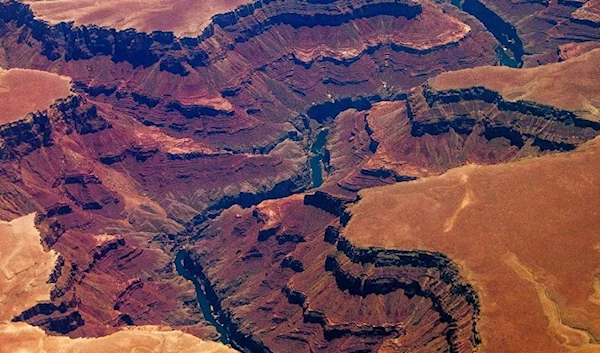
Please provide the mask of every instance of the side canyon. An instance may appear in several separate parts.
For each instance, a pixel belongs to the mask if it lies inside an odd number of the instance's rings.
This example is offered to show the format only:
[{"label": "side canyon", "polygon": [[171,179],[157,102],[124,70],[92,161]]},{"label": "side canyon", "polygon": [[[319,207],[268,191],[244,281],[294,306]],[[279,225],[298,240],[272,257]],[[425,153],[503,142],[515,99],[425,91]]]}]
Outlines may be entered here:
[{"label": "side canyon", "polygon": [[596,180],[600,126],[600,8],[597,1],[489,0],[326,0],[188,1],[105,2],[97,9],[89,2],[0,0],[0,233],[1,303],[0,352],[47,350],[125,352],[144,350],[159,352],[420,352],[596,352],[600,338],[600,244],[594,212],[600,201]]}]

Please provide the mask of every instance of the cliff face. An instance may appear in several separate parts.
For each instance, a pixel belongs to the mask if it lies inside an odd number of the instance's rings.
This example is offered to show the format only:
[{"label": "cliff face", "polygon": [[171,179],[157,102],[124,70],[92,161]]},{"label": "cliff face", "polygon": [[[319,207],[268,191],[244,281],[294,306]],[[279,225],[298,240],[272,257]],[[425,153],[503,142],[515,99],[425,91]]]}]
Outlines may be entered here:
[{"label": "cliff face", "polygon": [[49,146],[51,143],[51,131],[48,116],[44,113],[30,114],[21,120],[6,124],[0,126],[0,160],[7,161],[17,159],[43,146]]},{"label": "cliff face", "polygon": [[309,204],[318,206],[340,216],[339,204],[330,201],[328,194],[347,201],[356,199],[358,191],[367,187],[413,180],[421,177],[441,174],[453,168],[468,164],[496,164],[519,160],[528,157],[573,150],[598,135],[600,126],[593,117],[531,101],[522,100],[510,101],[505,99],[497,92],[481,86],[456,89],[435,90],[428,84],[414,88],[406,97],[397,97],[395,101],[377,102],[363,109],[350,109],[338,115],[330,128],[327,145],[328,157],[328,177],[320,191],[305,199]]},{"label": "cliff face", "polygon": [[[453,131],[461,135],[469,135],[480,125],[481,134],[489,140],[501,137],[509,140],[511,144],[521,149],[527,144],[538,148],[541,152],[554,150],[567,151],[592,138],[600,131],[600,123],[579,117],[572,112],[559,109],[538,103],[519,100],[514,102],[504,100],[498,93],[482,87],[476,87],[438,92],[432,91],[429,86],[424,86],[421,92],[411,95],[408,101],[407,110],[412,126],[412,136],[439,135]],[[463,106],[472,102],[485,114],[471,114]]]},{"label": "cliff face", "polygon": [[[26,32],[41,43],[42,54],[50,60],[84,60],[99,56],[108,56],[115,62],[128,62],[134,67],[140,66],[149,67],[160,61],[160,69],[176,74],[189,75],[186,65],[193,67],[207,66],[212,60],[203,43],[223,31],[230,32],[234,43],[242,43],[260,35],[270,27],[280,25],[288,25],[292,27],[337,26],[358,19],[378,16],[383,14],[397,17],[401,16],[410,19],[421,13],[421,7],[419,3],[407,0],[403,2],[336,2],[313,3],[308,8],[303,3],[268,1],[259,1],[240,7],[234,11],[213,17],[212,22],[199,37],[177,39],[172,33],[157,31],[148,34],[130,30],[120,31],[93,26],[87,27],[76,27],[63,23],[53,26],[49,26],[34,17],[28,6],[15,1],[2,2],[0,12],[0,18],[4,23],[15,22],[18,27],[24,27]],[[233,49],[230,45],[227,50]]]},{"label": "cliff face", "polygon": [[67,135],[74,131],[81,135],[97,132],[110,127],[109,123],[97,114],[97,106],[88,103],[85,99],[77,95],[73,95],[66,98],[57,100],[47,111],[28,114],[25,118],[9,123],[0,126],[0,160],[7,161],[16,160],[42,147],[48,147],[52,145],[52,122],[57,126],[65,127]]},{"label": "cliff face", "polygon": [[[320,351],[357,351],[372,352],[405,348],[428,351],[470,352],[480,344],[476,323],[479,312],[479,299],[473,289],[460,275],[456,266],[442,254],[413,251],[394,251],[376,248],[362,249],[354,246],[343,237],[339,238],[340,218],[305,203],[317,203],[315,197],[305,199],[294,197],[264,202],[257,207],[245,210],[235,207],[226,211],[202,229],[190,255],[194,262],[189,268],[206,286],[209,302],[215,307],[217,318],[228,330],[232,342],[248,352],[275,352],[291,349],[297,352]],[[345,207],[340,203],[343,223],[348,222]],[[259,330],[270,326],[271,330]]]},{"label": "cliff face", "polygon": [[[479,314],[479,299],[474,289],[462,278],[456,265],[441,253],[431,253],[420,251],[395,251],[375,248],[361,249],[354,246],[346,239],[342,237],[338,242],[337,247],[340,253],[328,256],[325,269],[332,272],[340,289],[347,290],[351,293],[365,297],[370,294],[385,295],[401,290],[408,297],[420,297],[430,304],[433,311],[437,312],[441,326],[447,326],[442,329],[442,334],[434,337],[425,344],[410,341],[419,335],[419,340],[426,341],[424,332],[419,332],[418,324],[413,322],[404,322],[407,337],[396,340],[395,345],[400,346],[415,344],[414,349],[434,350],[439,349],[455,352],[472,351],[481,343],[477,330],[476,321]],[[364,267],[374,267],[374,271],[367,271]]]},{"label": "cliff face", "polygon": [[566,42],[597,41],[600,35],[598,29],[598,16],[594,14],[598,6],[592,1],[583,2],[579,1],[523,1],[515,2],[508,0],[493,1],[489,0],[467,0],[458,2],[461,8],[478,18],[508,51],[506,62],[514,61],[514,66],[532,67],[557,61],[558,57],[557,48]]},{"label": "cliff face", "polygon": [[[156,349],[156,342],[161,342],[163,352],[178,352],[189,349],[205,352],[235,352],[235,350],[215,342],[207,342],[177,330],[166,330],[165,327],[153,326],[140,327],[120,332],[106,338],[72,340],[68,337],[47,334],[41,329],[22,322],[42,313],[48,315],[55,313],[61,316],[45,322],[53,332],[68,332],[79,325],[83,324],[81,315],[77,311],[67,314],[73,303],[64,302],[57,306],[51,303],[39,303],[43,300],[47,300],[52,296],[51,291],[64,265],[64,259],[54,251],[45,249],[40,241],[40,235],[35,226],[36,214],[31,214],[8,222],[0,221],[1,243],[4,250],[0,256],[0,266],[5,274],[0,280],[3,298],[0,309],[0,340],[3,344],[2,349],[8,351],[25,350],[35,352],[60,350],[64,352],[91,352],[99,350],[103,352],[135,352],[143,348]],[[31,305],[35,305],[13,319],[14,315]]]},{"label": "cliff face", "polygon": [[[430,3],[422,4],[409,1],[354,2],[346,1],[325,2],[279,1],[254,3],[227,14],[216,16],[204,34],[196,38],[179,38],[164,32],[143,33],[91,27],[76,27],[65,24],[49,26],[35,18],[25,5],[11,1],[2,3],[0,13],[6,30],[3,40],[11,53],[8,65],[29,67],[60,72],[73,78],[77,90],[98,102],[110,104],[116,111],[134,118],[147,126],[154,126],[170,136],[201,141],[208,149],[250,153],[268,152],[285,139],[298,140],[306,131],[303,113],[320,123],[331,118],[339,111],[362,103],[357,97],[388,99],[441,71],[495,63],[494,40],[479,23],[452,7],[444,8]],[[11,62],[11,58],[28,58],[23,60]]]},{"label": "cliff face", "polygon": [[[496,164],[548,153],[572,150],[597,135],[599,124],[569,111],[529,101],[510,101],[493,91],[473,85],[463,89],[436,90],[423,83],[440,72],[498,63],[495,49],[499,42],[477,20],[452,5],[427,1],[258,1],[214,18],[203,34],[195,38],[178,38],[167,32],[145,33],[66,24],[48,25],[34,18],[27,7],[13,1],[0,2],[0,62],[7,65],[41,69],[72,76],[75,94],[58,101],[46,111],[0,127],[0,198],[0,217],[8,218],[36,211],[44,245],[63,254],[52,277],[51,299],[22,312],[16,319],[74,337],[106,335],[124,326],[157,324],[173,326],[207,339],[231,339],[240,350],[262,352],[385,352],[407,347],[414,350],[468,352],[478,347],[478,298],[453,262],[440,253],[356,247],[339,234],[351,218],[345,207],[362,189],[435,175],[468,163]],[[173,262],[183,248],[189,253],[182,265],[196,276],[195,287],[183,278]],[[316,184],[319,167],[324,183],[304,198],[303,192]]]},{"label": "cliff face", "polygon": [[[590,293],[590,279],[598,275],[598,258],[594,245],[597,241],[594,206],[600,199],[594,184],[580,182],[595,174],[599,164],[597,140],[593,140],[572,152],[560,153],[493,166],[468,166],[454,169],[440,176],[430,177],[414,183],[405,183],[362,191],[360,202],[349,207],[352,218],[341,234],[356,247],[383,246],[389,249],[419,249],[431,254],[442,252],[460,266],[459,274],[466,276],[480,298],[476,328],[481,338],[480,350],[488,352],[559,351],[573,349],[582,351],[599,349],[594,333],[600,325],[597,314],[599,309]],[[535,333],[536,338],[516,337],[508,341],[503,339],[506,332],[514,332],[516,326],[523,332]],[[573,235],[569,230],[577,224],[582,228],[577,234],[578,253],[572,253]],[[580,335],[581,339],[567,342],[561,339],[570,334]],[[569,264],[574,256],[578,259],[575,266]],[[358,252],[362,256],[373,256],[367,252]],[[570,215],[559,220],[557,214]]]},{"label": "cliff face", "polygon": [[[147,127],[134,120],[129,120],[76,94],[58,101],[45,112],[2,127],[7,152],[2,160],[2,182],[13,185],[0,198],[3,209],[18,214],[32,207],[39,212],[38,222],[46,246],[63,251],[62,262],[53,275],[54,286],[50,301],[26,310],[14,319],[42,327],[48,331],[75,336],[93,336],[111,333],[121,326],[166,323],[172,326],[182,326],[203,337],[219,337],[202,317],[195,304],[194,293],[187,282],[176,274],[168,250],[161,250],[162,244],[169,244],[177,232],[185,231],[185,222],[199,223],[214,217],[223,209],[235,204],[249,206],[267,198],[283,197],[306,187],[302,152],[291,142],[284,142],[265,156],[204,152],[189,158],[176,158],[172,156],[189,156],[203,149],[191,140],[179,140],[160,134],[157,128]],[[170,200],[161,186],[169,179],[176,170],[179,186],[169,186]],[[202,188],[213,187],[213,193],[203,195],[199,193],[192,200],[183,197]],[[157,244],[147,246],[143,241],[150,234],[156,237]],[[121,150],[130,151],[108,159],[104,157]],[[141,190],[153,191],[155,200],[146,197]],[[33,205],[14,202],[21,200],[34,200]],[[235,182],[236,175],[247,183]],[[199,162],[208,166],[198,169]],[[229,175],[225,181],[218,175]]]}]

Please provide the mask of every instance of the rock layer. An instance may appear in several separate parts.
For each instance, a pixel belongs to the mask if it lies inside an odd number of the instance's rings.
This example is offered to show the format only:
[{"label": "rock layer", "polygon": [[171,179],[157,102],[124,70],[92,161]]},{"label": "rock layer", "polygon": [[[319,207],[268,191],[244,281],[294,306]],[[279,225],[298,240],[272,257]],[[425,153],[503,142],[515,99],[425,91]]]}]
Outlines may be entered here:
[{"label": "rock layer", "polygon": [[[477,326],[481,339],[481,350],[488,352],[519,352],[537,350],[557,352],[592,352],[598,350],[598,309],[596,296],[597,260],[597,238],[594,205],[600,201],[594,182],[598,161],[598,137],[584,143],[574,151],[490,166],[468,165],[417,181],[361,191],[359,202],[349,207],[350,220],[340,235],[357,247],[373,246],[408,251],[442,252],[459,267],[459,271],[474,288],[480,300],[480,316]],[[431,102],[453,102],[462,90],[457,89],[427,96]],[[575,65],[563,73],[570,77],[585,77],[585,65]],[[561,121],[556,114],[543,110],[544,114],[536,114],[549,120],[548,125]],[[560,63],[544,67],[548,72],[567,68]],[[593,129],[595,114],[585,120],[585,129]],[[582,126],[575,120],[564,119],[563,123],[568,127]],[[518,331],[535,335],[535,340],[517,335]],[[572,90],[575,83],[563,85],[563,91]],[[481,83],[493,86],[496,80],[490,79]],[[527,70],[515,74],[527,75]],[[481,95],[486,90],[477,89]],[[475,95],[471,88],[468,94]]]},{"label": "rock layer", "polygon": [[[255,352],[296,351],[354,351],[375,352],[400,348],[433,351],[471,352],[478,344],[475,323],[478,310],[477,297],[443,255],[391,252],[381,249],[358,249],[341,238],[334,247],[335,239],[324,239],[339,224],[334,216],[304,203],[302,196],[264,202],[252,209],[244,210],[235,207],[226,211],[200,232],[199,240],[190,247],[196,264],[190,267],[204,283],[221,320],[230,330],[232,340],[245,350]],[[266,331],[259,327],[272,327]]]},{"label": "rock layer", "polygon": [[488,22],[487,28],[492,32],[503,29],[497,32],[497,36],[512,56],[516,57],[518,62],[521,57],[525,68],[555,62],[557,58],[557,49],[562,45],[569,42],[598,41],[600,34],[598,28],[596,12],[597,1],[589,1],[585,2],[564,0],[554,1],[520,1],[502,0],[498,1],[484,0],[466,0],[458,2],[464,9],[479,18],[484,23]]},{"label": "rock layer", "polygon": [[[72,77],[75,92],[42,112],[0,127],[5,145],[0,162],[0,218],[9,219],[36,211],[44,246],[61,253],[59,264],[52,272],[50,298],[14,314],[16,325],[36,324],[49,332],[73,337],[115,335],[126,341],[134,338],[122,334],[123,326],[168,325],[203,338],[218,339],[220,334],[209,324],[217,320],[240,351],[295,351],[352,352],[412,350],[469,352],[480,346],[478,312],[484,300],[459,260],[433,251],[386,249],[387,244],[357,244],[341,230],[351,219],[345,205],[362,189],[438,174],[467,163],[495,164],[574,149],[595,136],[598,126],[593,112],[595,88],[591,83],[584,109],[542,99],[516,78],[525,95],[484,83],[440,89],[427,80],[441,72],[499,63],[497,48],[503,37],[487,33],[483,23],[452,5],[435,1],[258,1],[215,17],[198,38],[180,38],[168,32],[151,33],[67,24],[49,25],[37,19],[27,6],[11,1],[0,2],[0,65],[47,70]],[[179,275],[173,261],[184,250],[189,255],[183,265],[197,276],[194,286]],[[542,54],[562,43],[595,35],[585,30],[579,36],[543,45]],[[303,191],[321,183],[310,173],[321,167],[324,183],[304,198]],[[564,62],[561,67],[581,66],[594,52]],[[552,3],[548,8],[562,16],[570,5]],[[208,303],[197,304],[197,290],[205,292]],[[526,51],[532,43],[515,27]],[[548,80],[543,71],[519,71]],[[512,20],[490,5],[508,27]],[[178,333],[159,337],[190,338]],[[532,276],[515,266],[526,279]],[[499,69],[514,78],[514,71]]]},{"label": "rock layer", "polygon": [[[35,226],[35,213],[8,222],[0,221],[0,229],[2,248],[12,250],[0,252],[0,267],[4,275],[1,279],[0,334],[1,352],[30,351],[94,352],[100,350],[104,352],[135,352],[141,349],[156,352],[195,352],[200,351],[209,353],[234,352],[234,350],[217,343],[203,341],[191,335],[171,330],[167,327],[150,326],[121,331],[110,336],[94,339],[81,339],[73,340],[67,337],[49,336],[40,329],[23,323],[11,322],[11,317],[24,308],[38,302],[48,301],[56,267],[60,265],[59,255],[52,250],[46,252],[40,242],[40,235]],[[39,304],[34,307],[40,310],[52,310],[49,305]]]}]

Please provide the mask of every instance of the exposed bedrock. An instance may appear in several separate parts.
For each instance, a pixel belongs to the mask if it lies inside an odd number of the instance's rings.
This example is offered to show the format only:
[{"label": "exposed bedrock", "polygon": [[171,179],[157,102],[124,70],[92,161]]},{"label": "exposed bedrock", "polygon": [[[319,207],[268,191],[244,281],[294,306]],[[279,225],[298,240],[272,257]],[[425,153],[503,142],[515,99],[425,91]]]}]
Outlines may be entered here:
[{"label": "exposed bedrock", "polygon": [[595,41],[600,40],[599,21],[592,1],[585,2],[565,0],[553,1],[538,0],[532,1],[486,0],[466,0],[452,3],[457,4],[465,11],[470,13],[479,19],[491,33],[493,33],[506,50],[499,50],[499,57],[512,57],[509,61],[514,59],[517,65],[528,67],[555,62],[559,59],[558,50],[561,45],[572,42]]},{"label": "exposed bedrock", "polygon": [[[248,207],[266,198],[277,198],[301,191],[308,185],[304,154],[300,145],[293,141],[283,141],[264,155],[256,155],[207,152],[190,159],[172,157],[203,151],[204,146],[189,139],[177,139],[161,133],[157,128],[145,126],[100,104],[76,96],[56,102],[43,116],[47,134],[53,138],[45,145],[35,145],[17,159],[13,157],[1,161],[0,183],[8,186],[0,201],[9,214],[25,213],[31,209],[39,212],[38,223],[46,246],[61,252],[63,263],[51,277],[55,286],[51,294],[51,301],[29,311],[20,319],[49,331],[74,337],[106,335],[128,325],[158,324],[180,327],[200,337],[215,339],[220,336],[202,317],[189,284],[174,271],[170,249],[175,243],[165,235],[174,235],[183,230],[185,223],[200,213],[214,217],[223,209],[237,203]],[[294,233],[278,238],[282,244],[295,243]],[[71,303],[67,311],[60,309],[63,302]],[[11,137],[23,136],[7,128]]]},{"label": "exposed bedrock", "polygon": [[365,188],[397,182],[403,182],[426,176],[439,175],[453,168],[471,163],[482,164],[498,164],[543,154],[570,151],[598,135],[600,126],[598,122],[569,111],[530,101],[519,100],[515,101],[508,100],[495,91],[482,87],[437,91],[425,84],[411,90],[405,100],[375,102],[365,109],[351,108],[339,114],[330,124],[325,147],[328,152],[327,177],[318,192],[307,195],[305,202],[341,216],[340,200],[350,201],[356,199],[358,191]]},{"label": "exposed bedrock", "polygon": [[518,67],[523,65],[523,55],[525,54],[522,41],[517,32],[516,28],[511,24],[507,22],[494,12],[484,5],[485,4],[477,0],[465,0],[460,8],[474,16],[484,24],[487,30],[491,32],[504,47],[511,50]]},{"label": "exposed bedrock", "polygon": [[129,61],[134,67],[140,66],[148,67],[160,61],[160,69],[184,76],[190,74],[185,65],[193,67],[206,66],[211,60],[209,53],[202,44],[220,31],[235,33],[231,47],[236,43],[245,42],[275,25],[288,25],[293,27],[336,26],[354,20],[382,15],[401,16],[410,19],[421,13],[421,5],[413,0],[394,1],[337,1],[316,2],[259,0],[228,13],[215,16],[212,22],[198,38],[176,38],[172,33],[156,31],[149,34],[128,30],[121,31],[93,26],[74,27],[66,22],[51,26],[34,17],[29,6],[13,1],[0,3],[0,19],[4,22],[16,22],[17,26],[24,26],[34,38],[42,42],[42,54],[52,61],[63,57],[66,61],[73,60],[89,59],[96,56],[109,56],[115,62]]},{"label": "exposed bedrock", "polygon": [[83,135],[101,131],[110,127],[110,125],[105,119],[98,115],[97,106],[93,104],[88,103],[86,99],[78,95],[73,95],[65,99],[58,100],[51,108],[51,110],[56,112],[56,119],[60,119],[66,124],[68,128],[66,132],[68,135],[73,130],[79,134]]},{"label": "exposed bedrock", "polygon": [[[410,96],[407,102],[407,112],[412,125],[412,136],[437,135],[447,133],[452,130],[460,135],[468,135],[476,131],[487,139],[504,138],[512,145],[520,149],[527,145],[537,148],[540,152],[549,151],[568,151],[596,136],[600,130],[600,123],[580,117],[572,112],[533,102],[523,101],[507,101],[498,93],[482,87],[477,87],[437,92],[425,85]],[[477,114],[473,114],[473,104],[477,107]],[[467,108],[468,103],[471,107]]]},{"label": "exposed bedrock", "polygon": [[[495,41],[476,20],[455,8],[428,2],[423,4],[410,1],[335,1],[319,2],[292,0],[255,3],[237,10],[233,21],[216,18],[210,38],[177,38],[168,34],[156,32],[149,34],[59,24],[51,27],[35,19],[26,6],[10,1],[0,5],[7,30],[2,37],[12,54],[9,58],[26,57],[31,59],[18,62],[10,62],[8,66],[24,66],[57,72],[72,77],[77,91],[95,102],[110,104],[115,111],[175,138],[189,138],[202,143],[205,150],[173,155],[175,159],[203,157],[209,152],[268,153],[284,140],[299,141],[308,130],[299,116],[306,115],[319,124],[347,108],[365,109],[381,99],[398,99],[411,87],[440,72],[480,65],[498,63],[494,53]],[[328,25],[315,25],[302,16],[300,25],[289,18],[308,14],[343,16]],[[110,164],[129,154],[137,154],[135,146],[129,146],[102,157]],[[185,72],[186,77],[161,71],[168,60],[174,66],[173,57],[181,61],[175,72]],[[249,40],[235,40],[248,28],[257,24],[262,28]],[[205,53],[208,61],[199,66],[192,57],[196,51]],[[74,50],[91,53],[76,60],[66,53]],[[50,57],[39,53],[49,48],[59,56]],[[123,59],[123,55],[131,55],[133,62]]]},{"label": "exposed bedrock", "polygon": [[579,23],[595,28],[600,28],[600,2],[591,0],[593,1],[586,1],[580,8],[577,4],[573,5],[579,7],[576,11],[573,12],[571,16],[571,20],[577,23]]},{"label": "exposed bedrock", "polygon": [[0,160],[4,161],[17,159],[43,146],[47,146],[51,144],[51,131],[48,116],[44,113],[30,114],[23,119],[11,123],[5,124],[0,126]]},{"label": "exposed bedrock", "polygon": [[[457,268],[443,254],[430,254],[418,251],[395,252],[383,249],[357,249],[352,247],[343,237],[338,243],[338,248],[344,255],[338,254],[328,255],[326,262],[326,270],[333,274],[340,290],[347,290],[353,294],[365,297],[371,294],[380,295],[385,295],[401,289],[407,297],[418,296],[428,299],[433,307],[438,313],[441,321],[450,326],[445,333],[446,340],[451,352],[463,351],[458,347],[470,343],[472,349],[480,343],[476,328],[476,319],[479,313],[479,300],[473,288],[464,281],[460,276]],[[363,268],[371,264],[375,267],[375,275],[369,274]],[[343,266],[340,262],[345,260],[347,264],[349,258],[351,262],[362,266]],[[345,254],[348,259],[342,259]]]},{"label": "exposed bedrock", "polygon": [[21,321],[26,321],[35,325],[40,326],[49,331],[62,334],[67,334],[82,326],[85,322],[80,313],[75,309],[77,304],[76,300],[72,300],[69,302],[61,302],[58,306],[53,303],[41,303],[25,311],[12,320],[16,322]]},{"label": "exposed bedrock", "polygon": [[42,147],[48,147],[53,144],[52,133],[52,125],[64,126],[68,133],[74,131],[80,134],[87,134],[105,129],[111,126],[105,120],[97,115],[96,105],[88,104],[84,98],[74,95],[66,98],[57,100],[47,111],[31,113],[22,119],[2,125],[0,125],[0,161],[7,161],[19,159]]},{"label": "exposed bedrock", "polygon": [[315,193],[309,194],[304,197],[304,204],[313,206],[319,208],[332,214],[339,217],[343,217],[345,210],[344,203],[352,200],[345,200],[331,195],[325,192],[321,191],[316,191]]},{"label": "exposed bedrock", "polygon": [[[578,115],[572,112],[529,101],[510,101],[494,91],[481,87],[475,87],[444,91],[435,91],[426,84],[412,89],[405,101],[374,103],[370,109],[363,111],[349,110],[339,115],[329,133],[331,143],[326,147],[331,151],[329,178],[320,190],[330,195],[349,200],[353,199],[369,178],[372,186],[377,179],[381,183],[407,181],[426,176],[439,175],[453,168],[472,163],[485,165],[503,163],[532,156],[572,150],[598,135],[600,128],[598,122]],[[320,193],[309,196],[306,201],[339,214],[336,206]]]},{"label": "exposed bedrock", "polygon": [[[362,188],[435,174],[470,161],[492,163],[551,151],[571,149],[597,134],[597,126],[572,114],[536,104],[505,101],[488,91],[429,92],[430,105],[422,92],[405,93],[442,71],[498,63],[494,50],[497,43],[472,16],[437,2],[389,1],[259,1],[218,17],[199,38],[178,38],[164,32],[144,33],[60,24],[51,27],[35,19],[27,7],[11,1],[0,3],[1,38],[8,66],[29,66],[73,76],[78,96],[59,101],[49,111],[0,128],[2,164],[0,174],[2,218],[37,210],[45,245],[62,253],[63,262],[51,279],[56,282],[51,301],[23,314],[23,320],[74,337],[103,335],[128,325],[156,324],[178,326],[202,337],[218,338],[198,308],[194,288],[178,274],[172,262],[177,249],[189,250],[187,266],[204,286],[217,318],[242,350],[257,352],[377,352],[403,347],[426,352],[470,352],[478,343],[475,327],[477,300],[454,266],[443,255],[353,248],[340,239],[340,228],[350,219],[343,204],[356,200],[356,192]],[[329,146],[318,149],[332,174],[346,172],[351,177],[329,178],[323,189],[305,197],[298,195],[311,185],[308,159],[314,134],[330,127]],[[377,109],[387,104],[403,108],[378,120]],[[375,156],[390,164],[368,164]],[[330,184],[345,192],[334,193]]]},{"label": "exposed bedrock", "polygon": [[236,347],[246,352],[359,352],[376,352],[382,349],[417,349],[421,352],[471,352],[479,343],[475,325],[478,309],[478,298],[461,277],[454,265],[442,255],[416,252],[398,252],[381,249],[356,249],[343,238],[338,239],[339,217],[306,204],[301,197],[292,197],[268,201],[250,209],[230,208],[201,228],[197,241],[189,246],[190,269],[205,286],[208,299],[215,308],[217,319],[227,328]]},{"label": "exposed bedrock", "polygon": [[[182,313],[175,299],[152,295],[153,291],[181,290],[167,264],[169,257],[158,250],[143,246],[132,240],[151,236],[164,247],[189,244],[198,274],[206,277],[205,286],[214,288],[214,305],[220,312],[219,318],[238,338],[239,346],[275,352],[290,344],[298,351],[331,351],[374,350],[385,345],[426,346],[431,350],[469,351],[477,342],[471,319],[475,316],[466,287],[454,288],[444,281],[454,267],[443,258],[424,254],[382,253],[358,256],[341,253],[332,245],[337,239],[335,227],[349,220],[343,204],[355,198],[342,198],[320,191],[305,198],[292,196],[281,200],[266,201],[256,208],[244,209],[233,205],[249,207],[266,199],[283,197],[303,190],[309,185],[304,152],[297,141],[288,140],[264,155],[210,153],[189,159],[168,157],[200,150],[196,142],[164,136],[159,129],[128,120],[125,115],[112,116],[99,108],[91,112],[88,101],[81,109],[64,109],[93,122],[84,142],[77,129],[78,119],[68,119],[71,113],[51,113],[57,136],[77,141],[75,151],[99,163],[90,170],[79,165],[77,157],[69,165],[69,173],[58,173],[52,161],[68,159],[69,154],[55,146],[40,148],[25,158],[23,166],[29,176],[25,190],[39,192],[40,208],[47,211],[43,234],[51,237],[47,244],[61,250],[67,260],[52,301],[57,306],[74,292],[81,301],[74,310],[80,313],[84,323],[68,333],[73,336],[105,334],[107,320],[113,328],[124,325],[165,321],[172,323],[195,325],[199,323],[197,309],[186,307],[192,318],[183,321],[176,314],[163,316],[148,308],[145,298],[168,313]],[[383,103],[411,109],[412,118],[403,110],[391,118],[404,117],[397,131],[406,131],[408,139],[474,134],[483,141],[499,139],[511,140],[502,128],[511,127],[524,137],[523,147],[549,129],[557,131],[543,138],[552,143],[578,144],[583,141],[559,140],[565,135],[594,136],[597,126],[567,112],[524,102],[507,102],[491,92],[477,88],[454,92],[425,92],[423,87],[410,94],[407,100],[371,104],[369,109],[355,112],[364,132],[367,152],[370,138],[379,141],[375,153],[387,146],[369,116]],[[411,124],[437,125],[441,117],[457,124],[414,135]],[[136,273],[150,263],[161,263],[159,274],[146,275],[139,285],[134,285]],[[79,243],[85,234],[104,234],[108,230],[126,233],[124,242],[106,235]],[[39,314],[27,321],[46,327],[53,317],[65,321],[54,312],[50,315]],[[153,198],[125,189],[129,198],[121,197],[125,181],[133,181]],[[401,268],[416,268],[434,281],[424,283],[419,275],[410,280]],[[110,298],[98,298],[92,294],[99,282],[113,294]],[[115,187],[107,176],[124,170],[129,177]],[[349,304],[353,312],[336,305],[328,307],[333,293]],[[128,280],[127,286],[114,287],[111,276],[122,276]],[[131,200],[144,205],[134,212],[123,207]],[[72,250],[75,244],[88,250],[84,260]],[[354,266],[376,268],[374,275],[364,275]],[[340,265],[326,268],[328,254]],[[120,155],[112,152],[125,150],[133,145],[141,148]],[[163,211],[177,226],[155,214]],[[90,309],[93,301],[102,306],[100,312]],[[360,283],[352,291],[347,283]],[[292,326],[278,325],[288,319]],[[404,308],[391,312],[385,310],[393,307]],[[102,160],[105,156],[120,156],[114,159]],[[95,124],[99,117],[107,124]],[[53,190],[44,195],[37,190]],[[461,317],[453,308],[464,311]],[[271,331],[263,329],[278,326]]]}]

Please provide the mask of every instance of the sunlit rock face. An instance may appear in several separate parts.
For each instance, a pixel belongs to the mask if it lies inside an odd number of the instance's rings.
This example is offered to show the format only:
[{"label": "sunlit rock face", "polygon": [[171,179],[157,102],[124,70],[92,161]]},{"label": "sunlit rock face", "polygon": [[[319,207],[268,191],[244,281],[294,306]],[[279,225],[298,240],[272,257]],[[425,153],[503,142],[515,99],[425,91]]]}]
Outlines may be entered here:
[{"label": "sunlit rock face", "polygon": [[71,339],[67,337],[49,336],[39,328],[10,319],[25,308],[36,304],[38,308],[43,306],[43,302],[49,300],[55,283],[64,263],[64,259],[53,250],[46,251],[42,245],[40,235],[35,225],[36,215],[30,214],[8,222],[0,221],[1,246],[4,250],[0,253],[0,269],[4,275],[0,278],[1,289],[0,296],[2,300],[0,322],[0,341],[3,352],[25,351],[34,352],[52,351],[75,352],[93,352],[100,349],[104,352],[135,352],[141,350],[156,352],[192,352],[223,353],[236,351],[221,344],[202,340],[180,331],[173,331],[167,327],[149,326],[120,331],[109,336],[100,338]]},{"label": "sunlit rock face", "polygon": [[[479,298],[479,316],[476,327],[481,339],[480,350],[488,352],[521,352],[529,350],[591,352],[599,349],[595,339],[599,327],[597,297],[598,257],[598,240],[593,206],[600,201],[594,182],[598,161],[598,138],[593,138],[570,152],[548,154],[538,158],[526,158],[517,162],[484,166],[471,164],[413,182],[365,190],[360,193],[360,201],[347,209],[350,219],[340,236],[358,248],[371,246],[402,251],[413,249],[428,253],[442,253],[459,266],[459,270],[473,287]],[[589,99],[598,95],[593,90],[576,90],[581,83],[585,87],[589,63],[596,62],[600,51],[596,50],[571,60],[534,69],[507,71],[506,82],[524,79],[534,70],[537,79],[517,97],[513,96],[511,106],[553,101],[557,107],[567,106],[585,117],[580,122],[556,117],[555,113],[533,114],[544,119],[549,132],[579,127],[591,133],[597,129],[598,115]],[[465,73],[466,80],[451,80],[452,73],[444,74],[430,81],[431,86],[446,93],[436,93],[434,107],[444,101],[451,106],[464,94],[465,81],[481,87],[495,87],[506,98],[511,97],[511,86],[494,80],[494,75],[483,75],[484,69],[492,72],[498,68],[482,68]],[[577,102],[559,99],[548,90],[536,91],[532,86],[561,84],[557,77],[582,77],[580,81],[562,82],[561,89],[567,95],[575,91],[582,96]],[[536,334],[536,339],[502,339],[515,330]],[[584,132],[551,135],[566,142],[568,138],[586,136]],[[516,120],[518,127],[533,131],[524,124],[531,118],[522,117]],[[496,116],[492,121],[501,125],[503,120]],[[449,121],[450,130],[460,130]],[[516,307],[522,315],[512,315]],[[535,109],[528,106],[527,111],[532,114]],[[536,142],[523,142],[535,147]],[[545,146],[558,146],[548,141]],[[494,139],[510,139],[495,135]],[[513,126],[512,133],[517,136],[517,130]],[[475,96],[472,88],[467,95]],[[516,99],[528,96],[528,101]],[[564,127],[549,127],[557,123]]]},{"label": "sunlit rock face", "polygon": [[594,1],[281,0],[213,2],[186,1],[106,2],[54,0],[0,3],[0,131],[0,230],[10,252],[0,252],[2,295],[13,297],[0,326],[0,339],[10,351],[109,351],[296,352],[535,352],[594,352],[598,338],[595,206],[596,137],[599,131],[597,70],[600,53]]}]

